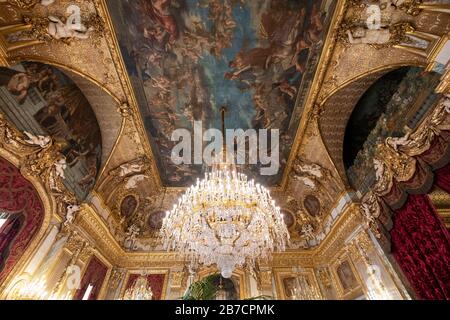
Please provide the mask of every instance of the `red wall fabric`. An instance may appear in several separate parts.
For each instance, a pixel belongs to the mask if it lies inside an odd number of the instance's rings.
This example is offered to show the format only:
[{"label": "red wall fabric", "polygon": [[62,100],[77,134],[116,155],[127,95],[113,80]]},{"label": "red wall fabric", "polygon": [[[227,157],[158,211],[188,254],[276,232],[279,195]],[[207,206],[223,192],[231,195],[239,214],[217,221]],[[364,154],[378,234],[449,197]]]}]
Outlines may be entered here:
[{"label": "red wall fabric", "polygon": [[450,299],[450,236],[442,221],[435,210],[427,195],[409,195],[408,199],[403,207],[395,211],[393,219],[393,229],[391,230],[392,252],[397,262],[403,271],[405,275],[416,292],[418,298],[426,300],[439,299],[439,300]]},{"label": "red wall fabric", "polygon": [[448,165],[444,167],[435,171],[434,176],[434,182],[436,186],[448,193],[450,193],[450,165]]},{"label": "red wall fabric", "polygon": [[[165,279],[165,274],[148,274],[147,277],[148,284],[149,284],[153,293],[153,297],[152,300],[161,300],[162,296]],[[129,277],[125,290],[126,290],[132,287],[136,281],[140,276],[139,274],[131,274]]]},{"label": "red wall fabric", "polygon": [[14,267],[18,260],[20,259],[30,243],[33,237],[40,227],[44,218],[44,208],[38,193],[30,182],[24,178],[16,167],[4,159],[0,157],[0,210],[4,210],[13,216],[13,224],[8,223],[9,231],[7,232],[5,225],[2,229],[0,253],[2,253],[3,259],[0,268],[0,285]]},{"label": "red wall fabric", "polygon": [[77,290],[73,299],[74,300],[82,300],[83,297],[90,283],[93,287],[93,288],[89,297],[89,300],[95,300],[97,299],[106,276],[108,270],[107,266],[100,261],[96,256],[93,256],[90,261],[87,267],[80,284],[80,289]]}]

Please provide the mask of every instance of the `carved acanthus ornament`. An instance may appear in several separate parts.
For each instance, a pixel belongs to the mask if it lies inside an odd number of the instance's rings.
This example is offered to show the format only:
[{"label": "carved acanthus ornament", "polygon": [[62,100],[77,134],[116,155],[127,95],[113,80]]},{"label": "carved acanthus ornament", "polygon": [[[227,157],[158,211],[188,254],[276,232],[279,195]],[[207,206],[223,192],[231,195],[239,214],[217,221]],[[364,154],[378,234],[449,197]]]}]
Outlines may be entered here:
[{"label": "carved acanthus ornament", "polygon": [[125,270],[115,267],[113,267],[109,281],[109,282],[108,286],[110,290],[116,290],[119,286],[122,280],[124,279],[125,275]]},{"label": "carved acanthus ornament", "polygon": [[40,0],[6,0],[7,3],[13,6],[17,7],[21,9],[30,9],[37,5],[37,4],[41,2]]},{"label": "carved acanthus ornament", "polygon": [[328,289],[332,288],[332,281],[330,272],[328,268],[322,268],[317,271],[318,279],[318,280],[323,286],[324,287]]},{"label": "carved acanthus ornament", "polygon": [[269,289],[272,287],[272,270],[262,270],[257,273],[258,277],[258,285],[260,290]]},{"label": "carved acanthus ornament", "polygon": [[401,1],[398,1],[402,3],[397,6],[398,9],[403,11],[408,14],[414,16],[416,16],[420,14],[422,10],[420,7],[420,6],[423,2],[423,0],[405,0]]},{"label": "carved acanthus ornament", "polygon": [[390,37],[388,42],[384,43],[375,43],[370,45],[377,49],[395,46],[404,43],[408,43],[412,40],[407,36],[415,31],[415,27],[411,23],[407,22],[400,22],[389,26]]},{"label": "carved acanthus ornament", "polygon": [[129,118],[132,114],[131,108],[127,102],[121,103],[117,110],[121,115],[124,118]]},{"label": "carved acanthus ornament", "polygon": [[365,226],[371,229],[378,238],[380,235],[376,219],[380,216],[381,209],[383,205],[382,197],[390,192],[395,181],[400,182],[404,182],[409,180],[414,176],[416,169],[417,161],[416,157],[421,155],[430,149],[434,139],[440,135],[443,130],[450,130],[450,123],[449,119],[450,107],[450,96],[446,94],[439,102],[433,111],[423,122],[416,131],[399,138],[388,137],[383,144],[377,145],[376,157],[374,161],[376,176],[376,181],[371,191],[364,196],[360,207],[360,211],[365,220]]},{"label": "carved acanthus ornament", "polygon": [[174,289],[178,289],[182,288],[183,284],[183,280],[185,277],[185,272],[181,271],[173,271],[175,272],[171,272],[171,288]]},{"label": "carved acanthus ornament", "polygon": [[39,3],[43,6],[48,6],[54,3],[56,1],[54,0],[2,0],[0,3],[5,2],[10,5],[14,6],[18,8],[27,10],[30,9],[34,8]]}]

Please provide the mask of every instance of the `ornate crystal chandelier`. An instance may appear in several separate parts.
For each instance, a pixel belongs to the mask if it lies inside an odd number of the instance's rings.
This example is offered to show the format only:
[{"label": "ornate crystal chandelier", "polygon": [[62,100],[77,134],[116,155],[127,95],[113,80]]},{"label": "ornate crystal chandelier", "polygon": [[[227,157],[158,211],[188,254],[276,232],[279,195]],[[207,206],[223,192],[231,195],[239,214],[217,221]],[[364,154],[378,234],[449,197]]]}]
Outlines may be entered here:
[{"label": "ornate crystal chandelier", "polygon": [[123,300],[152,300],[153,294],[151,288],[148,284],[147,278],[145,275],[141,275],[136,281],[133,286],[127,289],[123,297]]},{"label": "ornate crystal chandelier", "polygon": [[49,291],[47,287],[47,281],[44,276],[37,279],[31,280],[24,280],[22,284],[13,292],[12,299],[17,300],[70,300],[71,296],[71,292],[70,291],[65,294],[61,296]]},{"label": "ornate crystal chandelier", "polygon": [[46,281],[43,277],[39,279],[27,282],[22,286],[20,287],[18,291],[15,295],[15,299],[26,300],[48,300],[49,292],[48,294]]},{"label": "ornate crystal chandelier", "polygon": [[[166,214],[161,231],[164,241],[164,245],[167,250],[174,250],[183,254],[193,264],[202,264],[206,266],[216,264],[224,278],[230,278],[235,267],[247,265],[253,266],[258,259],[268,259],[275,250],[284,251],[289,237],[288,231],[279,208],[271,197],[269,191],[264,187],[247,178],[245,174],[239,173],[234,163],[226,163],[222,154],[219,161],[212,165],[210,172],[206,172],[204,178],[188,189],[171,211]],[[224,132],[224,109],[222,115],[222,132]],[[223,150],[226,153],[225,146]]]}]

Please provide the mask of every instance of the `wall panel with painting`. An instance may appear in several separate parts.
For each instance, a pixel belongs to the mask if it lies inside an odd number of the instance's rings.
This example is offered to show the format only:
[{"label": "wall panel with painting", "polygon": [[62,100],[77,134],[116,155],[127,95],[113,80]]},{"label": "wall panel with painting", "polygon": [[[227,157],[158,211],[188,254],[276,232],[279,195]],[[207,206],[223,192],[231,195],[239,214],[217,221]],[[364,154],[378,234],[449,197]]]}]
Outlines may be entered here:
[{"label": "wall panel with painting", "polygon": [[0,110],[9,122],[26,135],[39,136],[50,136],[54,143],[58,145],[65,158],[64,169],[64,185],[70,190],[81,200],[85,198],[95,183],[101,159],[101,137],[99,125],[88,101],[80,90],[65,74],[55,67],[35,62],[23,62],[10,68],[0,68]]}]

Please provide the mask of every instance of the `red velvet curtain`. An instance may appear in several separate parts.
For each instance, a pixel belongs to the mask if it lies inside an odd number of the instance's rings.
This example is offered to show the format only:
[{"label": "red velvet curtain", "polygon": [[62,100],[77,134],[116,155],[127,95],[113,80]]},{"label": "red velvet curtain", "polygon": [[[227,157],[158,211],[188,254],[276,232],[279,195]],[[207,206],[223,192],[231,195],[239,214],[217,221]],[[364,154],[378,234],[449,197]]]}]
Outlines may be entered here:
[{"label": "red velvet curtain", "polygon": [[435,210],[427,195],[409,195],[408,199],[404,206],[396,211],[393,218],[394,225],[391,231],[392,248],[392,252],[395,258],[414,289],[419,299],[440,299],[438,300],[450,299],[450,236],[445,226]]},{"label": "red velvet curtain", "polygon": [[0,157],[0,210],[4,210],[9,214],[8,219],[0,232],[0,284],[4,281],[5,277],[10,273],[27,248],[36,232],[38,231],[42,223],[44,216],[44,207],[37,192],[31,183],[22,176],[19,170],[13,165],[4,159]]},{"label": "red velvet curtain", "polygon": [[[149,274],[148,276],[147,274],[147,279],[148,283],[151,288],[153,295],[152,301],[153,300],[161,300],[162,296],[165,279],[165,274]],[[126,290],[132,287],[140,276],[139,274],[131,274],[128,280],[127,284],[125,288]]]},{"label": "red velvet curtain", "polygon": [[436,186],[448,193],[450,193],[450,165],[448,165],[444,167],[435,171],[434,176],[434,182]]},{"label": "red velvet curtain", "polygon": [[102,263],[96,256],[93,256],[90,261],[83,276],[82,280],[80,284],[80,289],[78,289],[74,296],[73,300],[82,300],[83,297],[89,285],[92,285],[93,287],[88,300],[95,300],[97,299],[106,276],[108,270],[107,266]]}]

